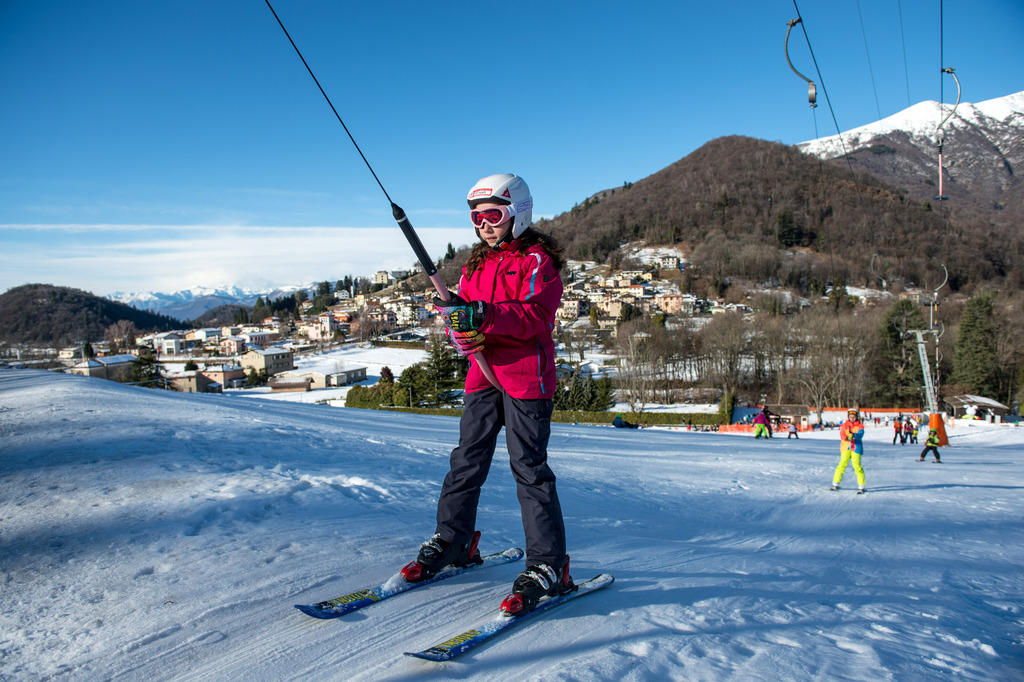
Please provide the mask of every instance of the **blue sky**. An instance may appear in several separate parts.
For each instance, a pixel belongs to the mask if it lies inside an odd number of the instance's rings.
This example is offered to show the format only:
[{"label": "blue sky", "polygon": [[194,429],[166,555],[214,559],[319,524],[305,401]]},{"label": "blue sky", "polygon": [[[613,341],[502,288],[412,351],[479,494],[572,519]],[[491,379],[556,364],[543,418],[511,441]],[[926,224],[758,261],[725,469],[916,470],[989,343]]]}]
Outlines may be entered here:
[{"label": "blue sky", "polygon": [[[116,290],[169,290],[202,284],[273,285],[323,280],[413,264],[414,259],[390,217],[388,205],[262,0],[149,2],[0,0],[0,290],[36,280],[106,293]],[[782,52],[787,20],[797,16],[793,2],[520,2],[506,4],[271,0],[390,193],[407,211],[431,252],[472,241],[463,195],[476,178],[494,172],[516,171],[531,184],[537,215],[555,215],[597,191],[650,175],[718,136],[738,134],[791,143],[836,133],[802,30],[795,29],[789,46],[794,65],[819,83],[819,107],[813,114],[806,103],[806,85],[789,70]],[[799,7],[841,130],[847,130],[940,95],[939,0],[804,0]],[[944,0],[944,63],[957,69],[965,101],[977,102],[1024,90],[1024,4],[1016,0]],[[945,101],[952,102],[954,86],[947,76]]]}]

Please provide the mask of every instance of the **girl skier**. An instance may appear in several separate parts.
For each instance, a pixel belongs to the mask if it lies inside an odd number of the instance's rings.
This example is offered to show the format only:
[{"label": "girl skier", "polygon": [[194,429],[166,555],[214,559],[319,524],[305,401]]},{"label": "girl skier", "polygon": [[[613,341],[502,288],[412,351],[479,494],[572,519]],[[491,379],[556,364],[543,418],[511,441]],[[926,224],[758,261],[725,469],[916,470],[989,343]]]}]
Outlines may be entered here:
[{"label": "girl skier", "polygon": [[753,421],[755,429],[755,439],[763,436],[766,438],[771,438],[771,433],[769,419],[766,413],[766,410],[763,410],[755,416]]},{"label": "girl skier", "polygon": [[865,475],[861,463],[861,457],[863,453],[863,447],[862,442],[865,431],[864,426],[860,421],[858,411],[850,408],[847,419],[840,428],[841,444],[841,457],[838,465],[835,470],[831,490],[838,490],[846,468],[851,461],[858,481],[858,494],[863,494],[866,490]]},{"label": "girl skier", "polygon": [[541,598],[576,590],[570,576],[563,518],[553,474],[546,461],[556,375],[552,332],[563,289],[560,273],[562,256],[553,239],[531,228],[532,200],[527,184],[517,175],[501,174],[481,178],[466,195],[478,239],[464,267],[457,291],[447,303],[435,298],[433,302],[446,325],[449,342],[463,355],[481,354],[489,364],[502,388],[492,386],[474,361],[466,378],[459,444],[451,453],[449,467],[438,502],[435,534],[422,545],[416,559],[402,570],[408,581],[427,579],[449,564],[480,563],[476,545],[480,533],[475,531],[478,500],[491,464],[499,432],[503,425],[526,538],[526,566],[500,608],[509,615],[532,610]]}]

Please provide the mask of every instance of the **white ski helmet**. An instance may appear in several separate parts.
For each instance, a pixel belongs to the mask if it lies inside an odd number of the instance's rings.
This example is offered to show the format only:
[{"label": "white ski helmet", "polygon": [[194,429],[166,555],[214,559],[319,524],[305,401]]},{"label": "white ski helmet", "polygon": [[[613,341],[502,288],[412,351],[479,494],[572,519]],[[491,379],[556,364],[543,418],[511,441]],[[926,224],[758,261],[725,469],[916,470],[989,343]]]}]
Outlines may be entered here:
[{"label": "white ski helmet", "polygon": [[471,208],[480,201],[494,201],[508,204],[513,218],[512,237],[517,238],[532,224],[532,198],[528,187],[525,181],[517,175],[505,173],[492,175],[482,178],[474,184],[467,194],[467,201]]}]

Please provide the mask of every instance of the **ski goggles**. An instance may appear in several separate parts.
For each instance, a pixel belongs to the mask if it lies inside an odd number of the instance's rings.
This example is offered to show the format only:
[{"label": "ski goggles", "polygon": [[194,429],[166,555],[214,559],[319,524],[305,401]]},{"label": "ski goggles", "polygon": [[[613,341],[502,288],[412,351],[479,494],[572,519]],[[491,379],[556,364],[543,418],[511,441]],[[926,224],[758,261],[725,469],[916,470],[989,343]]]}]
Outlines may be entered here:
[{"label": "ski goggles", "polygon": [[515,215],[511,206],[501,205],[503,206],[470,211],[471,222],[475,227],[479,228],[483,227],[485,223],[495,227],[505,222]]}]

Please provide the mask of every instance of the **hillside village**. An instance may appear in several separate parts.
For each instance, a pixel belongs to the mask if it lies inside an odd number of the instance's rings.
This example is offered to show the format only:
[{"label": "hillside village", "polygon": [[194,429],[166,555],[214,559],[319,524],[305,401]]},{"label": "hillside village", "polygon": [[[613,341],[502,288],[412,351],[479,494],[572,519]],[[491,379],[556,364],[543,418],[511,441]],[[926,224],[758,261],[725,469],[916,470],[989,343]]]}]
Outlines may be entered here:
[{"label": "hillside village", "polygon": [[[298,303],[295,316],[273,315],[247,323],[175,330],[116,340],[96,340],[63,349],[50,349],[69,373],[134,383],[157,384],[183,392],[220,392],[227,389],[265,385],[275,392],[305,391],[356,384],[367,380],[366,368],[338,363],[330,370],[298,369],[295,358],[355,342],[402,344],[423,348],[441,328],[431,304],[433,289],[410,291],[411,273],[379,271],[373,276],[373,293],[357,293],[339,288],[329,297],[335,302],[320,308],[309,298]],[[554,333],[560,343],[561,375],[567,375],[575,365],[588,373],[616,374],[616,368],[585,361],[587,354],[610,352],[616,328],[627,318],[662,316],[666,328],[699,328],[718,313],[735,312],[748,316],[765,303],[753,290],[742,303],[703,299],[692,293],[684,293],[686,261],[679,249],[636,246],[629,250],[628,269],[617,270],[596,262],[568,261],[563,273],[565,287]],[[779,291],[765,291],[774,305],[781,298],[788,309],[812,305],[807,299],[796,299]],[[868,306],[893,295],[885,291],[857,290],[855,300]],[[149,358],[160,369],[141,382],[136,375],[139,358]],[[904,292],[903,296],[916,297],[918,292]]]},{"label": "hillside village", "polygon": [[[413,273],[377,271],[372,279],[379,291],[357,294],[341,289],[334,292],[336,302],[314,314],[314,302],[306,299],[298,305],[299,319],[293,320],[274,315],[246,324],[178,330],[137,336],[133,353],[119,352],[131,344],[90,339],[93,357],[83,358],[84,344],[55,351],[69,373],[126,381],[139,354],[150,352],[165,369],[164,375],[170,387],[187,392],[214,392],[253,384],[253,376],[262,378],[273,390],[294,391],[352,384],[366,379],[364,368],[344,369],[331,374],[295,372],[295,356],[315,352],[348,341],[369,341],[423,343],[431,332],[441,331],[431,301],[436,293],[431,289],[405,293],[400,285]],[[563,273],[565,288],[561,306],[557,312],[556,336],[564,334],[586,337],[596,346],[609,337],[624,315],[631,309],[645,315],[663,314],[668,318],[691,318],[733,310],[752,312],[751,306],[702,299],[693,294],[680,292],[679,277],[686,261],[678,250],[665,248],[637,252],[645,267],[619,271],[591,262],[570,261]],[[183,370],[180,366],[195,362],[197,369]]]}]

